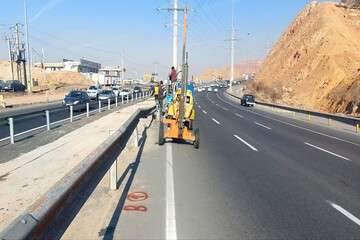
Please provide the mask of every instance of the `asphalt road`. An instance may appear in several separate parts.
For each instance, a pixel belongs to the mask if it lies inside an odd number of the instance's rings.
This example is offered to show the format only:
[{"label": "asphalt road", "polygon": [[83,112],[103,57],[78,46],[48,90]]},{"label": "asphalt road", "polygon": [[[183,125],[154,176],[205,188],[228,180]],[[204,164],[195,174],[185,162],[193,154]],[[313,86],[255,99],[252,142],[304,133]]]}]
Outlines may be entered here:
[{"label": "asphalt road", "polygon": [[[54,104],[39,106],[32,108],[16,109],[12,111],[7,112],[0,114],[0,140],[9,137],[10,133],[7,119],[10,117],[14,118],[14,134],[22,133],[31,129],[37,128],[46,125],[46,120],[45,109],[50,109],[50,121],[51,123],[59,121],[66,119],[70,117],[70,111],[69,107],[64,106],[60,103],[56,103]],[[86,105],[81,109],[74,109],[73,116],[75,117],[86,112]],[[90,104],[90,111],[97,110],[99,105],[97,101],[92,101]],[[107,107],[107,101],[102,103],[102,107]],[[119,103],[122,102],[120,98]],[[38,113],[31,114],[35,112]]]},{"label": "asphalt road", "polygon": [[226,98],[221,93],[202,93],[197,96],[197,111],[198,123],[201,128],[201,143],[200,150],[196,151],[190,145],[172,144],[172,162],[174,197],[176,218],[172,224],[176,226],[176,235],[178,239],[360,239],[360,137],[354,135],[291,120],[255,109],[244,108]]},{"label": "asphalt road", "polygon": [[[195,125],[200,127],[200,149],[194,149],[193,145],[169,141],[163,146],[157,145],[157,123],[149,129],[146,142],[131,165],[133,170],[120,181],[119,200],[113,203],[98,200],[97,204],[107,209],[103,215],[86,216],[99,223],[94,227],[94,237],[106,239],[360,239],[360,137],[353,134],[292,119],[256,108],[246,108],[226,98],[222,93],[208,93],[204,92],[196,95],[197,120]],[[79,232],[79,238],[86,236]]]},{"label": "asphalt road", "polygon": [[[244,108],[226,98],[221,93],[202,93],[197,96],[198,110],[198,120],[201,127],[201,150],[197,151],[182,145],[173,145],[174,183],[176,208],[177,235],[179,239],[355,239],[360,239],[360,144],[360,138],[349,134],[338,132],[315,126],[289,125],[284,123],[294,124],[291,119],[282,119],[278,116],[252,109]],[[332,138],[340,135],[342,140]],[[305,127],[312,131],[304,130]],[[317,134],[322,133],[329,136]]]}]

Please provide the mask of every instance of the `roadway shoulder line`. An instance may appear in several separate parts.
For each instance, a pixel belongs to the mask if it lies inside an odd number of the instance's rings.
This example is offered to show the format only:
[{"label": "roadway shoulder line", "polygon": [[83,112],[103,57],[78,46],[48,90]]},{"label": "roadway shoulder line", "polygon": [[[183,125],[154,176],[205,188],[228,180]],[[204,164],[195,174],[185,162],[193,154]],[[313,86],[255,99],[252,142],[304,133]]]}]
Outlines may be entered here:
[{"label": "roadway shoulder line", "polygon": [[255,124],[266,129],[271,130],[271,128],[257,122],[254,122]]},{"label": "roadway shoulder line", "polygon": [[201,111],[205,114],[206,114],[208,113],[204,110]]},{"label": "roadway shoulder line", "polygon": [[309,129],[310,128],[303,127],[293,124],[277,119],[252,111],[251,111],[244,109],[240,109],[239,106],[237,106],[231,103],[224,100],[220,97],[218,96],[219,99],[224,102],[236,108],[256,115],[261,116],[268,119],[282,123],[286,125],[294,127],[300,129],[316,134],[327,137],[333,139],[343,142],[347,143],[360,147],[360,144],[355,143],[347,140],[330,135],[313,130]]},{"label": "roadway shoulder line", "polygon": [[213,118],[212,117],[212,122],[213,120],[216,124],[221,125],[220,122]]},{"label": "roadway shoulder line", "polygon": [[245,118],[243,116],[237,113],[235,113],[236,116],[240,118]]},{"label": "roadway shoulder line", "polygon": [[355,223],[360,226],[360,219],[359,219],[349,212],[340,206],[336,204],[331,202],[332,201],[327,201],[332,207],[341,213],[349,219]]},{"label": "roadway shoulder line", "polygon": [[309,146],[319,150],[327,153],[337,157],[343,159],[347,161],[351,161],[351,160],[338,154],[332,152],[317,146],[313,145],[309,143],[305,142],[305,144]]},{"label": "roadway shoulder line", "polygon": [[176,220],[175,203],[174,183],[173,168],[173,159],[172,146],[169,142],[166,145],[166,156],[167,160],[166,167],[166,239],[176,240],[177,238]]},{"label": "roadway shoulder line", "polygon": [[258,149],[254,147],[250,144],[238,136],[236,135],[234,135],[234,137],[243,143],[247,146],[254,151],[256,151],[257,153]]}]

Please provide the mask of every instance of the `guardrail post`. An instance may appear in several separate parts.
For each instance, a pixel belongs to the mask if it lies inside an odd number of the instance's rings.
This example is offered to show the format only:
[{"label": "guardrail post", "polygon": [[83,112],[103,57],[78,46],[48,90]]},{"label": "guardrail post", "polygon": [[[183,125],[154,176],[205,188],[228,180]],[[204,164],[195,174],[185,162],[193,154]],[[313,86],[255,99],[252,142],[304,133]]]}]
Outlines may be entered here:
[{"label": "guardrail post", "polygon": [[101,113],[101,101],[98,102],[99,107],[98,112]]},{"label": "guardrail post", "polygon": [[88,119],[89,117],[89,112],[90,108],[89,103],[86,103],[86,115]]},{"label": "guardrail post", "polygon": [[121,98],[122,106],[124,103],[124,96],[122,94]]},{"label": "guardrail post", "polygon": [[108,110],[112,109],[111,108],[111,101],[109,97],[108,102]]},{"label": "guardrail post", "polygon": [[50,131],[50,114],[49,110],[47,110],[45,111],[46,117],[47,132],[48,131]]},{"label": "guardrail post", "polygon": [[311,119],[311,115],[309,111],[308,116],[308,120],[310,123]]},{"label": "guardrail post", "polygon": [[118,107],[118,96],[116,96],[115,101],[115,106]]},{"label": "guardrail post", "polygon": [[71,104],[70,109],[70,121],[72,124],[73,120],[73,107]]},{"label": "guardrail post", "polygon": [[9,121],[9,125],[10,139],[11,144],[14,144],[15,143],[14,134],[14,123],[13,118],[9,118],[8,121]]},{"label": "guardrail post", "polygon": [[360,124],[357,124],[356,127],[356,132],[359,133],[360,133]]},{"label": "guardrail post", "polygon": [[133,98],[135,98],[135,94],[133,92],[132,97],[132,101],[133,103],[135,99]]},{"label": "guardrail post", "polygon": [[110,175],[109,174],[110,178],[110,182],[109,180],[110,185],[110,189],[112,190],[116,190],[118,189],[117,180],[118,182],[117,170],[118,160],[117,158],[111,166],[109,171]]}]

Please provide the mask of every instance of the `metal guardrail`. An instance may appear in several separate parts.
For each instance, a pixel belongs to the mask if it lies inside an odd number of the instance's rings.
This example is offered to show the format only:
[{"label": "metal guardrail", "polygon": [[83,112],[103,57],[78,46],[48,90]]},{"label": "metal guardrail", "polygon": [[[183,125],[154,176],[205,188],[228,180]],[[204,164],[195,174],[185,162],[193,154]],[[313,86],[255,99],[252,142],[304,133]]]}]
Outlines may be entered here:
[{"label": "metal guardrail", "polygon": [[155,107],[145,109],[138,109],[123,125],[123,126],[98,147],[73,169],[60,180],[52,187],[20,216],[13,221],[7,228],[0,233],[0,240],[29,239],[59,239],[68,227],[90,195],[118,157],[127,144],[127,143],[138,124],[141,118],[145,118],[154,112]]},{"label": "metal guardrail", "polygon": [[[315,116],[316,117],[320,117],[328,119],[330,121],[336,121],[353,126],[355,127],[356,131],[356,132],[360,133],[360,118],[341,116],[333,114],[321,112],[317,112],[315,111],[297,108],[281,105],[256,101],[255,103],[259,105],[267,106],[289,111],[293,112],[298,113],[306,114],[310,118]],[[241,98],[237,96],[226,91],[226,94],[238,99],[242,99]]]},{"label": "metal guardrail", "polygon": [[[68,121],[72,122],[74,120],[80,118],[84,116],[89,117],[92,113],[100,112],[105,109],[110,110],[114,104],[118,108],[118,104],[122,104],[122,105],[149,97],[151,93],[147,91],[140,94],[134,94],[128,98],[121,97],[116,98],[114,103],[112,103],[109,101],[95,101],[82,106],[79,106],[83,109],[87,109],[85,113],[74,115],[73,113],[74,109],[70,107],[64,107],[63,105],[55,104],[26,109],[20,112],[15,111],[11,111],[4,113],[0,116],[0,125],[5,125],[9,126],[9,136],[4,138],[0,139],[0,142],[10,141],[11,145],[15,143],[17,138],[24,135],[28,136],[31,132],[37,132],[42,129],[46,129],[49,131],[53,125],[58,125],[61,123]],[[44,117],[44,124],[40,126],[18,133],[15,133],[14,128],[16,126],[16,122],[36,117]],[[50,122],[50,114],[56,113],[62,111],[69,111],[69,117],[66,117],[55,122]],[[90,110],[90,108],[95,110]]]}]

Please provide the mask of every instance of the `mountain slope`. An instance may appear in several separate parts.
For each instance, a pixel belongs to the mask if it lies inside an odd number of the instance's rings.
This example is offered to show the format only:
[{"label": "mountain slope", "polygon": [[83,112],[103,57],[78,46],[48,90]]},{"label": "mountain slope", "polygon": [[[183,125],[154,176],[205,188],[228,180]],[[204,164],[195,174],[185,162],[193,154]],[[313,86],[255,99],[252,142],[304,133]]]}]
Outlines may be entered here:
[{"label": "mountain slope", "polygon": [[334,3],[312,3],[307,6],[298,16],[276,44],[263,64],[255,80],[248,87],[263,99],[279,103],[325,111],[346,113],[347,114],[360,115],[360,11],[336,6]]}]

